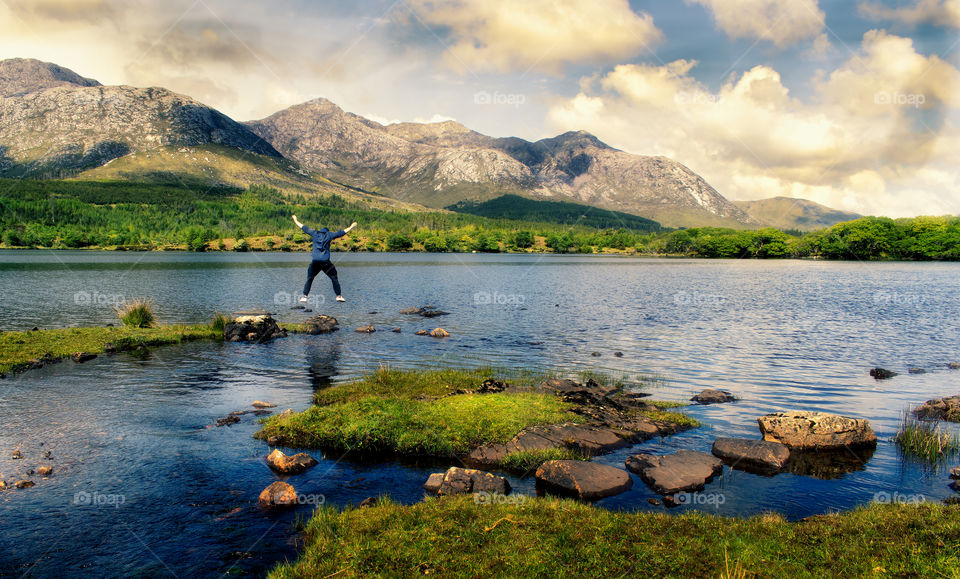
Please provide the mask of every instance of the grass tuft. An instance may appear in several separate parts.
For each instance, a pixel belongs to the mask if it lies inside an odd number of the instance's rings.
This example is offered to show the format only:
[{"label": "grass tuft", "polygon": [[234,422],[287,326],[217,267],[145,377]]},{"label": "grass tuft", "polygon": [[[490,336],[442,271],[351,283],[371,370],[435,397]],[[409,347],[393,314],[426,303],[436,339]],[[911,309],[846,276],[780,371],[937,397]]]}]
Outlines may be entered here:
[{"label": "grass tuft", "polygon": [[211,323],[211,330],[221,333],[224,331],[225,325],[231,321],[230,318],[219,312],[216,312],[213,319]]},{"label": "grass tuft", "polygon": [[146,298],[137,298],[127,303],[116,309],[117,315],[125,326],[133,328],[149,328],[153,326],[154,318],[152,301]]},{"label": "grass tuft", "polygon": [[900,424],[894,440],[906,456],[919,459],[925,462],[935,463],[960,451],[960,436],[945,429],[937,422],[919,420],[908,412],[902,415]]}]

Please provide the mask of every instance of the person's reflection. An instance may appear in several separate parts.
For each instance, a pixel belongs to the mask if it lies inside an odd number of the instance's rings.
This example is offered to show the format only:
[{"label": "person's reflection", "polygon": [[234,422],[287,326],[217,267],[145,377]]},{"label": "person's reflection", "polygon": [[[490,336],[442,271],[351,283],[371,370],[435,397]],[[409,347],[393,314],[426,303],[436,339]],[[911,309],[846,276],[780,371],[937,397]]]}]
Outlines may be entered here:
[{"label": "person's reflection", "polygon": [[338,363],[340,355],[339,344],[332,340],[318,340],[310,343],[307,348],[306,355],[311,383],[314,389],[326,388],[332,385],[332,379],[338,374]]}]

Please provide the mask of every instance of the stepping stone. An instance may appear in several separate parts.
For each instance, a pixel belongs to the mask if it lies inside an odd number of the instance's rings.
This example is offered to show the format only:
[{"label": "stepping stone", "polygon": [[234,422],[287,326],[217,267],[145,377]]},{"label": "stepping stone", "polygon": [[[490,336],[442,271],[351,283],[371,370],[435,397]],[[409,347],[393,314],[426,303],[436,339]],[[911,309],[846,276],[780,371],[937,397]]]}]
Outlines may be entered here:
[{"label": "stepping stone", "polygon": [[444,473],[435,473],[431,474],[424,486],[427,491],[442,496],[484,492],[505,495],[509,493],[511,489],[509,482],[503,477],[479,470],[456,467],[451,467]]},{"label": "stepping stone", "polygon": [[680,492],[701,490],[713,477],[722,473],[722,461],[707,453],[685,450],[680,450],[675,453],[667,455],[640,454],[631,456],[626,459],[627,468],[641,477],[648,486],[662,494],[674,494]]},{"label": "stepping stone", "polygon": [[265,507],[292,506],[296,504],[298,499],[294,487],[287,483],[279,481],[273,483],[264,489],[259,496],[258,504]]},{"label": "stepping stone", "polygon": [[701,404],[709,404],[733,402],[737,399],[730,393],[722,390],[707,388],[700,393],[692,397],[690,400]]},{"label": "stepping stone", "polygon": [[737,438],[721,437],[715,440],[712,447],[712,454],[720,458],[731,467],[749,471],[756,470],[763,472],[777,471],[783,468],[790,456],[790,451],[785,445],[775,442]]},{"label": "stepping stone", "polygon": [[573,460],[552,460],[544,463],[536,471],[536,479],[539,486],[557,494],[570,495],[587,500],[594,500],[618,494],[632,488],[633,481],[626,471],[612,467],[589,462]]},{"label": "stepping stone", "polygon": [[288,456],[278,449],[274,449],[266,458],[267,464],[274,470],[282,474],[297,474],[306,470],[311,467],[317,465],[318,461],[306,453],[299,453],[294,455]]}]

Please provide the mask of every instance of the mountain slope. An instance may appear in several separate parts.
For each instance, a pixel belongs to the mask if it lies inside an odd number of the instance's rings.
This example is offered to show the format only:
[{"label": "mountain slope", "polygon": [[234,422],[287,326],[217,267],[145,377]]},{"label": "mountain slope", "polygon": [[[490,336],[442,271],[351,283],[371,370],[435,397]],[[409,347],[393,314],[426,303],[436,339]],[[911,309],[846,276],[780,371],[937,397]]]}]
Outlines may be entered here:
[{"label": "mountain slope", "polygon": [[6,87],[6,93],[14,93],[16,84],[38,90],[0,98],[0,176],[62,176],[99,165],[130,153],[168,145],[187,146],[215,143],[267,156],[281,157],[276,150],[246,127],[223,114],[188,97],[160,88],[149,88],[89,86],[93,81],[83,79],[71,71],[57,67],[56,75],[46,66],[18,67],[4,61],[0,71],[0,86]]},{"label": "mountain slope", "polygon": [[403,123],[385,126],[345,111],[324,98],[285,109],[265,119],[248,123],[252,130],[275,146],[281,153],[333,179],[431,207],[444,207],[462,201],[485,201],[508,194],[581,203],[649,218],[670,226],[720,225],[751,228],[759,223],[723,197],[690,169],[667,158],[633,155],[610,147],[586,132],[572,132],[535,142],[514,138],[487,137],[453,121],[429,124]]},{"label": "mountain slope", "polygon": [[100,86],[99,82],[81,76],[70,70],[54,64],[32,59],[23,59],[17,58],[0,61],[0,97],[12,97],[61,86],[86,87]]},{"label": "mountain slope", "polygon": [[774,197],[766,199],[749,201],[737,201],[733,202],[744,210],[762,224],[780,229],[791,230],[809,231],[832,226],[838,223],[856,219],[862,216],[855,213],[839,211],[809,200],[784,197]]}]

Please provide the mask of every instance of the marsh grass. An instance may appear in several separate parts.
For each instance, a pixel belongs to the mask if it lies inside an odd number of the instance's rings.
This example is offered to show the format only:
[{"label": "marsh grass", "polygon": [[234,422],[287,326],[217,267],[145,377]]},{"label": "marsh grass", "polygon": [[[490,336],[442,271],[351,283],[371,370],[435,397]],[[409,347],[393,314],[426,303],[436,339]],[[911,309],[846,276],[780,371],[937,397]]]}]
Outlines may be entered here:
[{"label": "marsh grass", "polygon": [[136,298],[114,309],[119,318],[125,326],[133,328],[149,328],[153,326],[155,320],[152,300],[145,298]]},{"label": "marsh grass", "polygon": [[231,321],[231,319],[220,312],[216,312],[210,326],[213,331],[221,333],[224,331],[225,325]]},{"label": "marsh grass", "polygon": [[938,421],[926,421],[918,419],[909,412],[904,412],[894,440],[906,456],[930,463],[936,463],[949,456],[955,455],[960,449],[960,436],[942,427]]}]

